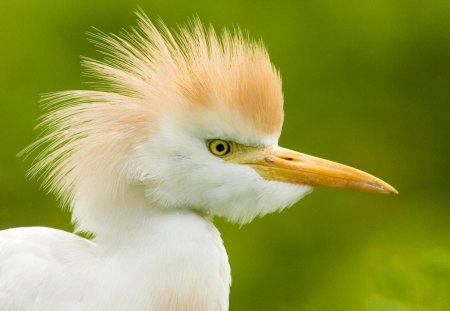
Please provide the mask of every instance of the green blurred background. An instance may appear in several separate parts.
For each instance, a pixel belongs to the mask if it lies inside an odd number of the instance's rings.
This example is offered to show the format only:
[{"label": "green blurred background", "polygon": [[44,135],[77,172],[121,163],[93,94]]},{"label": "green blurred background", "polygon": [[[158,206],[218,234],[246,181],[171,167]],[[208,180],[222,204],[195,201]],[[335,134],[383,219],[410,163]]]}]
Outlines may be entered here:
[{"label": "green blurred background", "polygon": [[369,310],[450,310],[450,41],[450,1],[379,0],[375,1],[242,1],[94,1],[22,1],[2,0],[0,4],[0,228],[40,225],[71,230],[69,214],[59,210],[53,196],[43,194],[36,181],[24,178],[30,163],[16,157],[16,153],[34,140],[37,134],[33,129],[42,111],[38,104],[40,94],[52,91],[84,88],[80,65],[80,55],[95,57],[99,55],[85,38],[92,25],[102,30],[116,32],[135,23],[134,10],[140,5],[151,18],[161,17],[172,27],[196,14],[217,28],[236,25],[249,30],[250,34],[265,41],[272,59],[283,75],[286,118],[280,145],[348,164],[373,173],[395,186],[401,194],[390,196],[324,189],[319,189],[289,210],[257,220],[242,228],[217,220],[229,253],[232,270],[231,310]]}]

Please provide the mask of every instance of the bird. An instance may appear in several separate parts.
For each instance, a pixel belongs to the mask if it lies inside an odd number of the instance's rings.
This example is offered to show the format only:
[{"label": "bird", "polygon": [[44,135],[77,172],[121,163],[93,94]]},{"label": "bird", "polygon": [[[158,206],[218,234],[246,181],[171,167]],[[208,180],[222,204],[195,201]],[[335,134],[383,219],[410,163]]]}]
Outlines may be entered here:
[{"label": "bird", "polygon": [[[198,17],[171,29],[161,20],[152,22],[143,11],[138,11],[136,25],[117,34],[94,31],[89,38],[102,54],[101,60],[82,58],[82,64],[87,75],[95,80],[90,88],[44,94],[46,112],[40,121],[41,136],[20,154],[35,157],[29,175],[41,180],[44,190],[54,194],[61,205],[70,209],[75,233],[44,227],[11,228],[0,231],[0,309],[5,311],[28,310],[67,310],[228,311],[231,276],[228,257],[214,219],[218,217],[243,225],[259,217],[290,207],[317,186],[368,191],[378,193],[398,193],[391,185],[369,174],[348,166],[280,147],[278,143],[284,118],[281,75],[269,58],[267,50],[261,40],[254,40],[238,28],[217,32],[212,25],[204,25]],[[91,238],[83,237],[80,232],[91,232]]]}]

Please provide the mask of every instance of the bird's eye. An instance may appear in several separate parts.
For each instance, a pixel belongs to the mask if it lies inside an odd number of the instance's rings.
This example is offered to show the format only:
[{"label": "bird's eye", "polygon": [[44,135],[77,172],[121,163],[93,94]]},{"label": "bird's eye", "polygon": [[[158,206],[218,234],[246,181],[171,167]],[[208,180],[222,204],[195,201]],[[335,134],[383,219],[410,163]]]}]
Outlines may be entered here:
[{"label": "bird's eye", "polygon": [[229,142],[223,140],[217,139],[213,140],[212,139],[209,143],[209,149],[211,153],[217,156],[221,157],[226,155],[230,153],[231,149],[231,146]]}]

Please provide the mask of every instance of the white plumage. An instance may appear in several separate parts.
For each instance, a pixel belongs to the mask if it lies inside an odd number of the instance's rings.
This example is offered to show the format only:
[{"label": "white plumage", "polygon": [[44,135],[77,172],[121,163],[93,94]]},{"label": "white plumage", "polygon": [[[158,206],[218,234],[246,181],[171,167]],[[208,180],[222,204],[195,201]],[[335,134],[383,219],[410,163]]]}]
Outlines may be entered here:
[{"label": "white plumage", "polygon": [[247,223],[257,217],[290,206],[316,186],[324,186],[383,192],[396,192],[393,188],[373,176],[339,164],[297,153],[277,146],[283,119],[281,81],[262,44],[249,41],[239,32],[232,34],[226,31],[220,37],[210,28],[206,29],[197,21],[173,34],[161,23],[159,31],[143,14],[139,14],[139,27],[121,36],[98,34],[93,37],[106,57],[102,62],[85,59],[86,70],[101,81],[95,90],[60,92],[47,97],[51,110],[44,118],[42,125],[45,135],[25,151],[38,153],[31,175],[43,175],[45,187],[71,208],[78,230],[93,232],[95,238],[91,241],[70,233],[48,228],[17,228],[0,232],[0,310],[116,310],[219,311],[228,310],[230,270],[226,253],[219,233],[210,220],[216,215],[234,222]]}]

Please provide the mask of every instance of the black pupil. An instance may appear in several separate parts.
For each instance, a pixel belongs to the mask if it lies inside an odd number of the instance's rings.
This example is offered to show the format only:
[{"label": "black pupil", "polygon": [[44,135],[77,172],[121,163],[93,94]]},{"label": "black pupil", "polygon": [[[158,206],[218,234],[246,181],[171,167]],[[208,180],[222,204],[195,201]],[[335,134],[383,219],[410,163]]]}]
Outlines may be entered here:
[{"label": "black pupil", "polygon": [[225,148],[224,144],[219,144],[216,146],[216,150],[219,152],[223,152],[225,149]]}]

